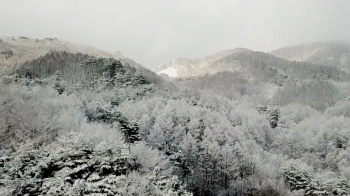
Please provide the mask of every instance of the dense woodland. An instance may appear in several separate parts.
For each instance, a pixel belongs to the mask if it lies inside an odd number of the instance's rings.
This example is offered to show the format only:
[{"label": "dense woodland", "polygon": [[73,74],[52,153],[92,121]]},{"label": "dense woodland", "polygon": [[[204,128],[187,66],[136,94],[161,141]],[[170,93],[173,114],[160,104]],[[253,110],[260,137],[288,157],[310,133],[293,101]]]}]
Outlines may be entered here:
[{"label": "dense woodland", "polygon": [[[0,97],[0,195],[131,195],[212,196],[287,196],[350,195],[349,183],[350,177],[350,102],[347,98],[348,74],[335,67],[314,65],[307,63],[294,63],[261,53],[248,53],[237,56],[251,74],[250,79],[240,72],[222,72],[209,76],[184,80],[171,80],[163,78],[146,69],[128,62],[111,59],[94,58],[88,55],[53,52],[35,60],[26,62],[19,68],[1,76]],[[264,96],[271,86],[278,88],[271,98]],[[229,63],[231,59],[222,59],[220,63]]]}]

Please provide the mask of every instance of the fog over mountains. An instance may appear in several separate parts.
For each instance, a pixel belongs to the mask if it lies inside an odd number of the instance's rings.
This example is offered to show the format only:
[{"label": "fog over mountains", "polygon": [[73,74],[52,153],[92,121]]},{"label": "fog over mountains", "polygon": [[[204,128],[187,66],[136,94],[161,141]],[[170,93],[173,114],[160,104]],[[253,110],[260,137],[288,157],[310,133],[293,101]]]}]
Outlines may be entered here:
[{"label": "fog over mountains", "polygon": [[314,64],[327,65],[337,66],[349,72],[350,58],[350,44],[346,43],[336,42],[318,42],[314,43],[304,44],[299,45],[284,47],[273,51],[270,53],[278,57],[284,58],[288,60],[295,61],[304,61],[309,62]]}]

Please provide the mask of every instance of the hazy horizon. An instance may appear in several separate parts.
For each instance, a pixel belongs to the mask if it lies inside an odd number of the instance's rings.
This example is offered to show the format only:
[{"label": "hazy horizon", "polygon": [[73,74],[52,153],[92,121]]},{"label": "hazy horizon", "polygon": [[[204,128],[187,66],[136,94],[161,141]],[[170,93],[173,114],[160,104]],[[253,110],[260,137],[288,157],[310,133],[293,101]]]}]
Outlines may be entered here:
[{"label": "hazy horizon", "polygon": [[107,0],[97,2],[87,1],[45,1],[41,0],[29,1],[14,1],[0,0],[0,23],[1,27],[0,35],[9,36],[26,36],[36,38],[55,37],[59,39],[81,44],[90,45],[103,50],[118,51],[151,69],[174,58],[181,57],[195,58],[215,53],[222,50],[240,47],[267,52],[284,46],[321,41],[341,41],[350,42],[350,23],[347,9],[350,5],[350,1],[341,0],[337,1],[316,0],[306,1],[279,1],[275,0],[261,1],[215,1],[203,0],[166,2],[158,0],[143,2],[128,0],[111,1]]}]

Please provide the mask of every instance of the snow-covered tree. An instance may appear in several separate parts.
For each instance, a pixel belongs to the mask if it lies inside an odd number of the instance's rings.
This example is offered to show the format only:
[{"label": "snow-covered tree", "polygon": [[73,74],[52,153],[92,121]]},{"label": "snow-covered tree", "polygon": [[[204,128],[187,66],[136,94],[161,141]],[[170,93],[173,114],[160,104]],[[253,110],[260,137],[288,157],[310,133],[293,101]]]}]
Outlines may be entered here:
[{"label": "snow-covered tree", "polygon": [[276,128],[278,123],[279,117],[279,110],[278,108],[274,108],[270,113],[270,124],[271,128]]},{"label": "snow-covered tree", "polygon": [[152,184],[155,188],[157,193],[166,196],[191,196],[192,194],[186,191],[184,186],[181,183],[177,177],[177,176],[168,177],[164,176],[161,175],[161,170],[159,167],[155,167],[155,168],[151,177],[150,175],[150,180]]},{"label": "snow-covered tree", "polygon": [[65,91],[64,85],[63,87],[62,83],[61,73],[60,71],[56,71],[55,75],[54,76],[55,78],[54,89],[56,89],[60,95],[61,94]]},{"label": "snow-covered tree", "polygon": [[289,186],[290,190],[295,190],[306,189],[309,185],[313,179],[307,166],[299,160],[291,160],[287,162],[281,167],[280,172],[283,178],[285,183]]},{"label": "snow-covered tree", "polygon": [[308,184],[308,185],[305,189],[305,195],[308,196],[318,196],[329,195],[329,194],[325,187],[321,184],[320,183],[320,182],[314,179]]},{"label": "snow-covered tree", "polygon": [[348,184],[347,179],[340,179],[332,189],[332,193],[335,195],[346,196],[344,195],[349,195],[350,191],[350,188]]}]

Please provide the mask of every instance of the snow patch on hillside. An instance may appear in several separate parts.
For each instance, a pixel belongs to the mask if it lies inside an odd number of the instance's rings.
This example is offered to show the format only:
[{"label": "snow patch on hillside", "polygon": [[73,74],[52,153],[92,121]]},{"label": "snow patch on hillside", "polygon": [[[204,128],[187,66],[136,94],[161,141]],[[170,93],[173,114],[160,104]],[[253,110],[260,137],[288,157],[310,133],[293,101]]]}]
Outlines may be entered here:
[{"label": "snow patch on hillside", "polygon": [[278,86],[274,84],[269,83],[271,84],[266,84],[264,89],[266,90],[264,90],[265,94],[264,95],[266,99],[271,99],[278,89]]},{"label": "snow patch on hillside", "polygon": [[178,77],[178,74],[176,69],[171,67],[167,68],[157,73],[157,74],[161,75],[159,74],[165,74],[169,76],[170,78],[174,78]]}]

